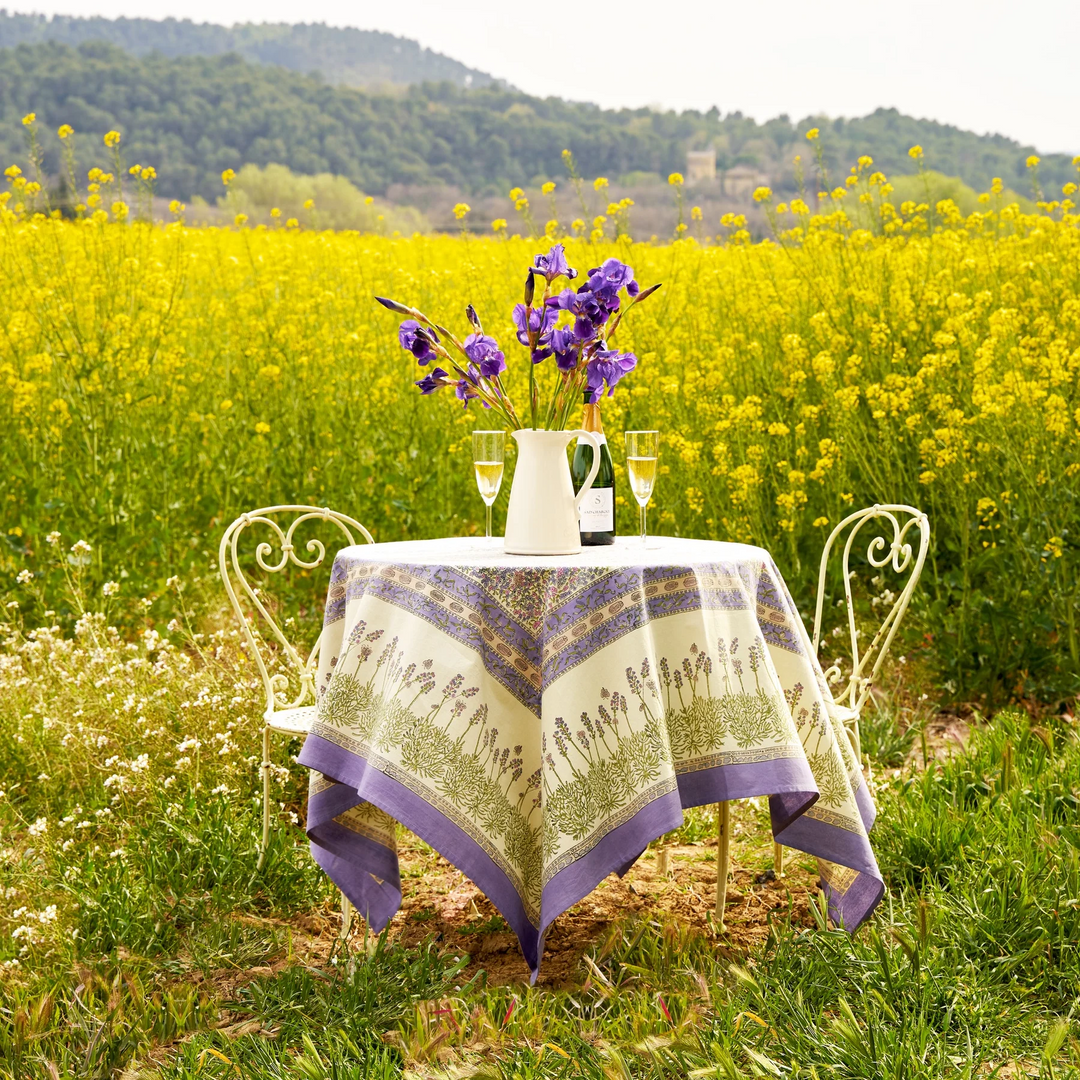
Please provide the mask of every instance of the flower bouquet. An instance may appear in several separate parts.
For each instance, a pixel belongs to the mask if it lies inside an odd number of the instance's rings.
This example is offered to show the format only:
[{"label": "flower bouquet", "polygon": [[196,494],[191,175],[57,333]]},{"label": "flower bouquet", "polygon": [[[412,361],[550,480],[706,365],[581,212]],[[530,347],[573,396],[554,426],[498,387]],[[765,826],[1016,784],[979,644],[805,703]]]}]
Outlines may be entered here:
[{"label": "flower bouquet", "polygon": [[[513,317],[517,339],[530,353],[528,412],[520,412],[503,385],[502,376],[508,366],[497,339],[484,333],[480,319],[471,303],[465,313],[472,330],[463,341],[419,311],[391,299],[376,296],[379,303],[406,318],[399,327],[399,342],[422,366],[440,362],[415,383],[425,395],[450,386],[466,408],[473,399],[499,414],[512,430],[533,429],[564,431],[572,408],[586,389],[598,396],[611,393],[620,379],[637,366],[636,355],[609,346],[627,312],[660,289],[660,283],[641,291],[630,266],[613,257],[588,272],[576,290],[568,284],[580,275],[568,265],[563,244],[555,244],[546,255],[537,255],[527,273],[523,302],[514,306]],[[553,357],[557,376],[544,403],[536,375],[536,366]],[[556,293],[554,284],[564,278],[568,285]],[[543,294],[537,298],[537,278],[544,282]]]}]

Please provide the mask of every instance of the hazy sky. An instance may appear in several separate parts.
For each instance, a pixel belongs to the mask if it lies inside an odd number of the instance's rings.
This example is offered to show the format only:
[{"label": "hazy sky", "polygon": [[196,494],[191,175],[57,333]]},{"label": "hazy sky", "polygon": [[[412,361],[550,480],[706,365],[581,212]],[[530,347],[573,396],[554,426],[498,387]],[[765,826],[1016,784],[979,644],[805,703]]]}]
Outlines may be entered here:
[{"label": "hazy sky", "polygon": [[1080,3],[1074,0],[1021,4],[999,0],[915,0],[902,4],[869,3],[832,5],[781,0],[771,3],[562,0],[524,5],[507,0],[385,0],[377,4],[334,0],[82,0],[6,0],[10,10],[105,16],[183,17],[226,24],[239,21],[317,22],[394,32],[505,79],[527,92],[596,102],[603,105],[737,110],[761,120],[786,112],[794,121],[809,114],[859,116],[883,105],[981,132],[999,132],[1047,151],[1080,152],[1080,115],[1077,76],[1080,47]]}]

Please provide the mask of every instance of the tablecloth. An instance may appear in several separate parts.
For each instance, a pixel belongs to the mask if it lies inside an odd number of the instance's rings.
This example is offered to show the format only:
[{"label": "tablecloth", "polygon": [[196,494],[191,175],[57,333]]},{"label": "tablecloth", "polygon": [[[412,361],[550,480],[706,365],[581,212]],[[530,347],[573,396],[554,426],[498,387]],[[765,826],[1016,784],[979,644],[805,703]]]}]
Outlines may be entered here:
[{"label": "tablecloth", "polygon": [[804,626],[769,552],[750,545],[673,538],[627,539],[564,557],[509,557],[497,542],[469,538],[367,545],[343,549],[334,560],[320,648],[317,718],[298,759],[311,770],[307,825],[313,856],[378,933],[401,905],[395,823],[411,829],[475,882],[513,928],[535,979],[547,926],[612,872],[627,871],[651,841],[682,824],[684,807],[767,794],[775,839],[817,857],[832,918],[852,930],[868,917],[884,891],[868,836],[876,810],[839,720]]}]

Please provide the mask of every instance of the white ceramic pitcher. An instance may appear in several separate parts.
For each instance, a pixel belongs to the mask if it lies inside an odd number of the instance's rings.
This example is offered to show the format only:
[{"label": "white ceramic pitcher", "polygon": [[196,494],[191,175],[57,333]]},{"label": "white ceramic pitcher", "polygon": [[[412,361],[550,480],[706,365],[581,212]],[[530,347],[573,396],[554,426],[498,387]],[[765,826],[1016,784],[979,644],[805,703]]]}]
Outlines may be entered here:
[{"label": "white ceramic pitcher", "polygon": [[[518,453],[506,519],[504,546],[506,553],[526,555],[565,555],[580,553],[579,505],[591,487],[600,465],[600,445],[593,433],[584,430],[552,431],[537,429],[521,429],[511,433],[518,444]],[[592,468],[581,490],[575,498],[566,451],[567,444],[576,437],[586,438],[594,447]]]}]

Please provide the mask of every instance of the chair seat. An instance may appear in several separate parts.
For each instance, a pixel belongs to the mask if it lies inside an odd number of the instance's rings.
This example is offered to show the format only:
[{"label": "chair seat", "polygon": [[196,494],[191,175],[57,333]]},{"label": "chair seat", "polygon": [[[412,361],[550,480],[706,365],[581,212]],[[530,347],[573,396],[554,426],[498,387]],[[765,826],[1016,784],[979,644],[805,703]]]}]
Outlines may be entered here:
[{"label": "chair seat", "polygon": [[836,717],[844,726],[849,726],[853,723],[858,721],[860,717],[860,713],[846,706],[834,705],[833,709]]},{"label": "chair seat", "polygon": [[265,724],[273,731],[289,734],[305,734],[309,732],[317,716],[317,706],[303,706],[294,708],[275,711],[264,715]]}]

